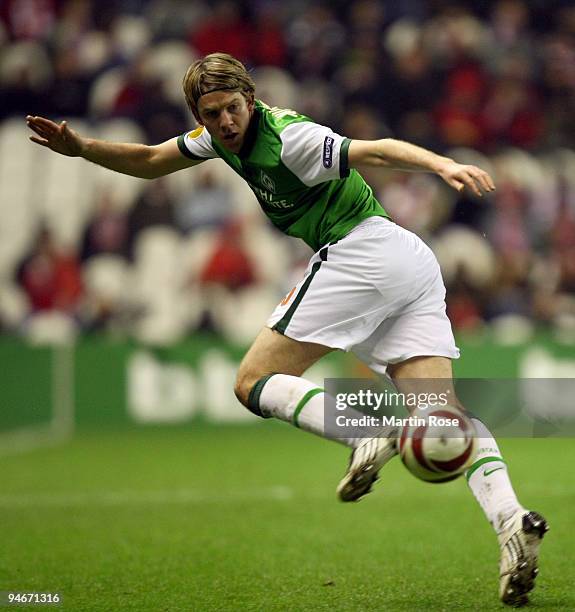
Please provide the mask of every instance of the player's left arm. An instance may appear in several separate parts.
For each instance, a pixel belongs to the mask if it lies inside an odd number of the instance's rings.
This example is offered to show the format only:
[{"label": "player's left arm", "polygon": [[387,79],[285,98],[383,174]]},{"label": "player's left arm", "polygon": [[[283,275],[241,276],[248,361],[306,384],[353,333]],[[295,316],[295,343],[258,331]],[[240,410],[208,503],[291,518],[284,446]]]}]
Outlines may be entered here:
[{"label": "player's left arm", "polygon": [[459,164],[452,159],[441,156],[423,148],[409,143],[387,138],[373,141],[352,140],[349,146],[348,155],[348,163],[351,168],[361,165],[366,165],[411,171],[433,172],[442,178],[445,182],[458,191],[462,191],[466,187],[478,196],[493,191],[495,187],[492,177],[488,173],[474,165]]}]

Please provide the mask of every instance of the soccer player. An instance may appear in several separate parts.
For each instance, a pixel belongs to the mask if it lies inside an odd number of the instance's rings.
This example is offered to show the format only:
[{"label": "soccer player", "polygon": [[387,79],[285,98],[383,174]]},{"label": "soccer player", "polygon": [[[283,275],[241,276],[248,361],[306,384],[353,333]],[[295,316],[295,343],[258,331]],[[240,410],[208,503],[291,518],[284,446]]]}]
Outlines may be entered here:
[{"label": "soccer player", "polygon": [[[451,360],[459,356],[445,308],[445,291],[437,259],[425,243],[412,233],[393,223],[355,167],[362,165],[435,173],[456,191],[467,189],[479,196],[495,189],[492,178],[477,166],[460,164],[414,145],[388,138],[374,141],[350,140],[292,110],[272,108],[255,98],[255,86],[244,66],[233,57],[218,52],[192,63],[183,80],[184,96],[200,127],[156,146],[105,142],[82,137],[63,122],[57,124],[43,117],[27,116],[27,123],[35,133],[30,140],[63,155],[77,156],[118,172],[150,180],[219,157],[248,182],[263,210],[275,226],[288,235],[301,238],[315,251],[303,279],[277,307],[241,362],[234,391],[240,402],[260,417],[275,417],[323,437],[336,437],[324,428],[324,391],[301,376],[320,357],[336,349],[351,350],[377,374],[387,374],[399,388],[409,379],[443,379],[451,386],[452,373]],[[470,487],[496,532],[501,546],[500,597],[505,603],[516,606],[526,603],[537,571],[538,548],[547,526],[542,516],[524,509],[518,502],[498,447],[486,426],[474,418],[480,444],[477,458],[466,474]],[[394,436],[339,439],[353,449],[348,469],[337,490],[341,501],[355,501],[370,491],[381,467],[397,453]]]}]

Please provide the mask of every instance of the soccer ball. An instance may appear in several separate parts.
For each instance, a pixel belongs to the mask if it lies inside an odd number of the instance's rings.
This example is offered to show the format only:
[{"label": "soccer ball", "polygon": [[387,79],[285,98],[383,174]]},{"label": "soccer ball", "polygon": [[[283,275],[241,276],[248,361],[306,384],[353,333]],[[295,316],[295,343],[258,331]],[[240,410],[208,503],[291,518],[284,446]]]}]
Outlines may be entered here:
[{"label": "soccer ball", "polygon": [[477,439],[475,429],[469,417],[453,407],[446,406],[416,410],[403,426],[399,440],[399,454],[404,464],[413,475],[426,482],[437,483],[445,482],[455,479],[465,472],[473,462],[477,451]]}]

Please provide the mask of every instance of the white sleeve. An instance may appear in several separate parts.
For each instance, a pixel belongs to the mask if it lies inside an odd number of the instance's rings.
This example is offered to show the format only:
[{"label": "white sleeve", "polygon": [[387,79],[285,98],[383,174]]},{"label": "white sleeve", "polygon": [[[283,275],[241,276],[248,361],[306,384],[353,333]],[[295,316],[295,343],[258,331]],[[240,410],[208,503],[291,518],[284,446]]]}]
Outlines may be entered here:
[{"label": "white sleeve", "polygon": [[179,136],[177,142],[181,153],[190,159],[201,160],[216,158],[218,155],[213,147],[211,137],[208,131],[202,125],[194,130],[183,134]]},{"label": "white sleeve", "polygon": [[281,159],[285,166],[292,172],[306,185],[311,187],[324,182],[345,177],[349,174],[347,155],[350,140],[335,133],[329,128],[312,122],[299,122],[288,125],[281,133],[282,148]]}]

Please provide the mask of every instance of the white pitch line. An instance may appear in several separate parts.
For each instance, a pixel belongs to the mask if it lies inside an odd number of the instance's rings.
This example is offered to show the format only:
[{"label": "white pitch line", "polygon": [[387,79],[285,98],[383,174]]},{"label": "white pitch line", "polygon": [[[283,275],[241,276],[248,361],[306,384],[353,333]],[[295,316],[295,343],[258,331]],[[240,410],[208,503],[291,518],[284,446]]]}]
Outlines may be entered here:
[{"label": "white pitch line", "polygon": [[59,445],[68,440],[70,436],[67,432],[53,428],[48,425],[25,428],[8,432],[4,432],[0,433],[0,458],[10,456],[23,454]]},{"label": "white pitch line", "polygon": [[[283,502],[292,500],[296,495],[293,489],[286,486],[279,485],[268,488],[229,491],[224,493],[208,492],[197,489],[182,489],[145,491],[129,490],[82,492],[27,493],[13,494],[0,494],[0,510],[52,508],[115,507],[137,505],[141,506],[180,504],[200,505],[205,504],[221,504],[248,501],[266,501]],[[574,494],[574,488],[562,486],[524,486],[528,492],[549,498],[563,498]],[[309,500],[325,500],[331,496],[324,492],[315,491],[312,495],[308,492],[302,496]],[[401,497],[404,493],[399,489],[386,489],[379,495],[389,498]],[[461,490],[451,487],[442,491],[442,496],[449,498],[461,496]]]},{"label": "white pitch line", "polygon": [[0,495],[0,509],[33,508],[107,507],[138,505],[191,504],[202,504],[227,503],[241,501],[287,501],[293,498],[294,494],[293,490],[284,486],[276,486],[265,489],[257,489],[241,491],[232,491],[220,494],[191,489],[145,491],[128,490],[75,493],[17,494],[6,494]]}]

